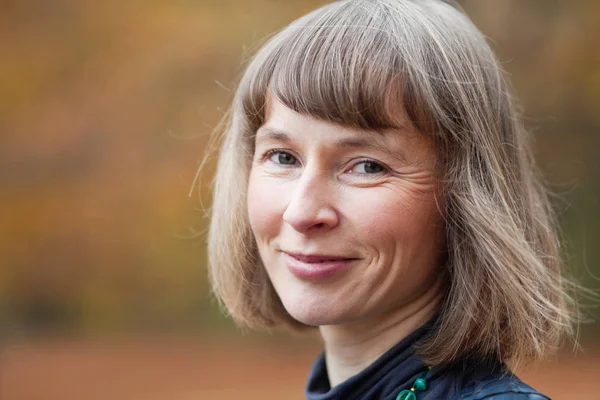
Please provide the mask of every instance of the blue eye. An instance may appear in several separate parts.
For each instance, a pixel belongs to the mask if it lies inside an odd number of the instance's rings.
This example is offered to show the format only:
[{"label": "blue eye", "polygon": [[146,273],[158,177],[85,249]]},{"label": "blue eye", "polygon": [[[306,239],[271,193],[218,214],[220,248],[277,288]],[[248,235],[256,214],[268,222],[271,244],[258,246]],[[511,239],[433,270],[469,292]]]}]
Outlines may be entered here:
[{"label": "blue eye", "polygon": [[288,165],[294,165],[297,161],[295,157],[288,153],[281,151],[274,150],[276,151],[271,151],[267,153],[267,155],[268,159],[277,164]]},{"label": "blue eye", "polygon": [[358,163],[353,167],[352,171],[359,174],[376,174],[384,171],[386,169],[382,165],[376,162],[370,161],[364,161],[359,163]]}]

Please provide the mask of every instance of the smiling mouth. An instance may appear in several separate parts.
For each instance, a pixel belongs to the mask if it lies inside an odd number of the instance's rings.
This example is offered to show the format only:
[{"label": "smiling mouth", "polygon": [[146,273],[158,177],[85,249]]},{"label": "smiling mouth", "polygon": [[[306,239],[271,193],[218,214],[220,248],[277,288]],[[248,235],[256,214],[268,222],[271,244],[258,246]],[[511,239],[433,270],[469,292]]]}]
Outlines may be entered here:
[{"label": "smiling mouth", "polygon": [[304,263],[313,264],[322,264],[330,262],[338,262],[358,260],[358,258],[343,257],[330,255],[310,254],[294,253],[284,252],[289,256],[295,259]]},{"label": "smiling mouth", "polygon": [[352,258],[329,255],[317,254],[307,254],[283,252],[285,255],[285,264],[290,272],[298,278],[312,281],[330,278],[337,275],[351,266],[353,262],[359,260],[358,258]]}]

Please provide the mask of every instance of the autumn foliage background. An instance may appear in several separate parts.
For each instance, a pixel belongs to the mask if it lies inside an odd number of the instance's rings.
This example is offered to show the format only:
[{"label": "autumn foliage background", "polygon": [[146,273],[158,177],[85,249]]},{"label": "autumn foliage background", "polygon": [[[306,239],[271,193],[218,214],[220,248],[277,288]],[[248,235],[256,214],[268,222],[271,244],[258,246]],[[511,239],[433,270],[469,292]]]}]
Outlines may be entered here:
[{"label": "autumn foliage background", "polygon": [[[325,2],[313,0],[127,1],[57,0],[51,1],[9,0],[0,2],[0,399],[226,399],[230,398],[299,399],[310,362],[320,349],[314,337],[294,337],[279,334],[241,332],[222,316],[210,296],[206,278],[205,209],[210,206],[210,176],[214,163],[212,158],[199,185],[188,195],[212,130],[223,115],[244,65],[265,36]],[[460,2],[492,44],[511,80],[535,139],[534,153],[553,193],[565,237],[563,246],[575,276],[589,289],[600,289],[600,1],[513,0],[489,1],[465,0]],[[574,355],[570,344],[558,358],[522,372],[534,384],[558,398],[599,399],[600,392],[592,386],[600,374],[596,337],[600,330],[594,321],[581,327],[582,351]],[[599,315],[592,300],[582,299],[592,320]]]}]

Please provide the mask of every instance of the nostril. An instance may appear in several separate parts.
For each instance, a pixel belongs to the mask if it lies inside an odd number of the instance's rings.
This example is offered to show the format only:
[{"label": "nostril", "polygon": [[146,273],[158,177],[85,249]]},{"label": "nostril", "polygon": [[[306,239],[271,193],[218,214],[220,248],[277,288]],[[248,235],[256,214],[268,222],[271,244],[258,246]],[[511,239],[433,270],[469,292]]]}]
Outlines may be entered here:
[{"label": "nostril", "polygon": [[283,221],[290,225],[298,232],[306,233],[311,230],[315,232],[333,228],[338,224],[338,215],[336,210],[321,196],[311,196],[299,194],[293,197],[287,207],[283,214]]}]

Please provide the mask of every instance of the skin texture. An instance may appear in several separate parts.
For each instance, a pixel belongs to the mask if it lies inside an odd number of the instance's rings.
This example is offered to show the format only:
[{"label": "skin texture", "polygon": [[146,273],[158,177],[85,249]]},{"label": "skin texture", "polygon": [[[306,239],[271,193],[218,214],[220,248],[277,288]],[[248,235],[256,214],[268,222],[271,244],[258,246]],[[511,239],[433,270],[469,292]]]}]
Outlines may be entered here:
[{"label": "skin texture", "polygon": [[[255,152],[249,180],[248,197],[249,218],[265,268],[287,311],[300,322],[319,327],[325,342],[328,371],[332,386],[359,372],[438,311],[443,290],[440,262],[443,251],[443,217],[439,210],[438,184],[434,175],[435,155],[431,142],[411,126],[400,111],[398,124],[404,128],[374,132],[345,127],[298,114],[272,98],[267,105],[266,123],[257,131]],[[298,277],[288,269],[289,257],[288,253],[332,255],[353,259],[345,268],[328,276],[316,279]]]}]

